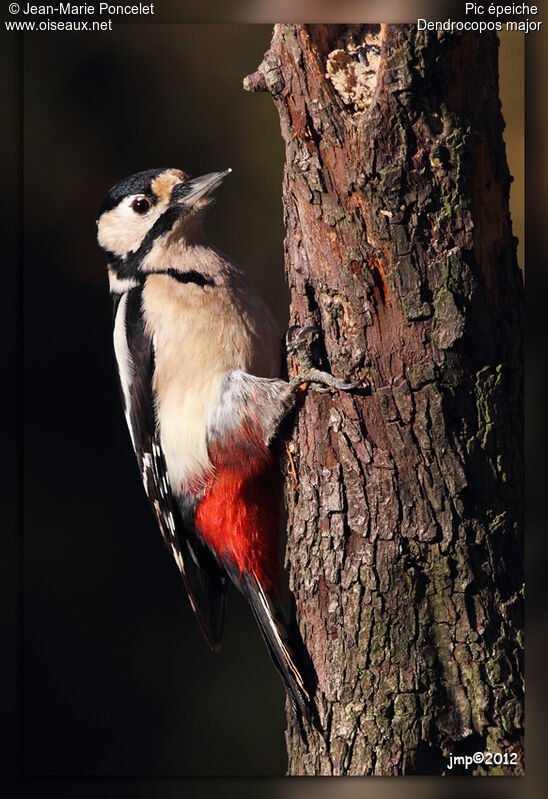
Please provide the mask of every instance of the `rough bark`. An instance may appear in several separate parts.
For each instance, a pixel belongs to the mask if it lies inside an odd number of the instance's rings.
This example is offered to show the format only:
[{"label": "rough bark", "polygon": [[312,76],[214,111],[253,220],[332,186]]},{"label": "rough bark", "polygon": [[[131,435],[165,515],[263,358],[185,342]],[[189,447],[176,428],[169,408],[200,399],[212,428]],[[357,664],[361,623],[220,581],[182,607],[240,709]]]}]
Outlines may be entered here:
[{"label": "rough bark", "polygon": [[289,515],[287,562],[297,621],[317,677],[316,698],[324,737],[314,731],[305,743],[290,718],[287,736],[290,774],[392,774],[459,773],[448,768],[450,754],[517,753],[518,765],[470,765],[465,773],[519,773],[523,763],[521,743],[522,709],[522,372],[521,327],[522,290],[508,210],[509,176],[502,137],[503,123],[498,99],[497,40],[493,35],[420,33],[414,26],[279,25],[260,69],[245,80],[246,89],[270,91],[279,111],[286,152],[284,190],[286,271],[291,291],[291,324],[322,327],[322,364],[338,376],[353,379],[369,374],[370,387],[354,394],[307,394],[298,414],[290,446],[297,473],[286,480]]}]

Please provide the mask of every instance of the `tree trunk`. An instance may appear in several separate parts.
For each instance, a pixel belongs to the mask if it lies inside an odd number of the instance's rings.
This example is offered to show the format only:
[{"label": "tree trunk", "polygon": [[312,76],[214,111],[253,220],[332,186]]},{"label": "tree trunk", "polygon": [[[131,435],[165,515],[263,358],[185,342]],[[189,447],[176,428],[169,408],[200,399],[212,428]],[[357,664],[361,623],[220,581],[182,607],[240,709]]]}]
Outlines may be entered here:
[{"label": "tree trunk", "polygon": [[[370,387],[353,393],[320,394],[309,391],[297,415],[290,447],[297,472],[286,480],[289,515],[287,562],[296,618],[317,677],[316,701],[324,737],[314,731],[305,743],[290,718],[287,736],[290,774],[353,775],[520,773],[522,701],[522,286],[508,212],[509,178],[503,141],[497,77],[497,38],[493,35],[423,33],[408,25],[278,25],[260,70],[245,80],[246,89],[270,91],[278,108],[286,151],[284,189],[286,270],[291,292],[291,324],[322,327],[321,365],[347,380],[369,375]],[[449,755],[493,754],[492,763],[457,765]]]}]

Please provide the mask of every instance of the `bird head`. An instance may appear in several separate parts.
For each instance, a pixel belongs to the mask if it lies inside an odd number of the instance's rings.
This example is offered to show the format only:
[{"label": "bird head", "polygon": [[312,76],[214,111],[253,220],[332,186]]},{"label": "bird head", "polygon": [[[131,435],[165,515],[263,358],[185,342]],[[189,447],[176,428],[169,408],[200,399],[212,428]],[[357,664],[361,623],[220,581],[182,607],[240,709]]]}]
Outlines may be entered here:
[{"label": "bird head", "polygon": [[214,192],[232,169],[211,173],[192,179],[183,171],[176,169],[152,169],[137,173],[119,182],[108,191],[101,205],[97,222],[99,244],[107,254],[110,266],[118,273],[129,276],[146,267],[146,258],[156,243],[171,238],[193,238],[200,230],[200,220],[204,209],[210,204]]}]

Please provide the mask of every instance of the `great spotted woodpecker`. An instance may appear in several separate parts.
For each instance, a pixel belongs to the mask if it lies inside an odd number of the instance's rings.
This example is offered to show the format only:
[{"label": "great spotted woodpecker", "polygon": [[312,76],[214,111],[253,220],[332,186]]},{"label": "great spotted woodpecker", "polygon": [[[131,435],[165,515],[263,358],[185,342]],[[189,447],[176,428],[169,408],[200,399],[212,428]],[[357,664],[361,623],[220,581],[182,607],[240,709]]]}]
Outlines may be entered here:
[{"label": "great spotted woodpecker", "polygon": [[125,414],[146,491],[164,539],[180,569],[196,618],[212,650],[218,650],[222,641],[227,576],[247,597],[293,705],[306,717],[310,717],[311,699],[294,652],[280,598],[278,549],[281,478],[275,443],[279,422],[294,403],[295,389],[305,381],[345,389],[354,388],[313,367],[304,347],[308,327],[289,339],[304,368],[290,383],[281,379],[281,337],[268,308],[249,283],[242,269],[210,244],[203,234],[202,217],[214,191],[232,170],[213,173],[192,180],[178,169],[152,169],[135,174],[112,187],[101,204],[97,239],[107,255],[110,290],[114,305],[114,347]]}]

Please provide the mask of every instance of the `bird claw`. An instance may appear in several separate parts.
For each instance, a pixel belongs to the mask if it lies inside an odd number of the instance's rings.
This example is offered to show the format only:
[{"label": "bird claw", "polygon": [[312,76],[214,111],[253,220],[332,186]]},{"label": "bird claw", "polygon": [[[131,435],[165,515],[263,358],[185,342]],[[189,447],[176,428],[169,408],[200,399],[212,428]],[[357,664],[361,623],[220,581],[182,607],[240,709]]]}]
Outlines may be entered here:
[{"label": "bird claw", "polygon": [[313,364],[310,352],[306,344],[307,335],[320,333],[321,329],[315,325],[310,325],[300,328],[296,325],[289,328],[285,338],[288,352],[295,358],[301,370],[290,382],[291,388],[296,388],[307,382],[311,388],[319,393],[327,393],[332,390],[351,391],[357,388],[367,380],[365,377],[351,383],[340,380],[327,372],[317,369]]},{"label": "bird claw", "polygon": [[[330,386],[326,388],[322,388],[316,387],[316,384],[311,384],[316,392],[321,394],[328,393],[334,389],[341,391],[350,391],[354,390],[367,383],[367,378],[363,377],[351,383],[339,383],[335,386]],[[317,384],[318,386],[321,384]]]},{"label": "bird claw", "polygon": [[287,330],[285,338],[288,350],[293,351],[297,351],[299,347],[304,343],[306,336],[310,333],[320,333],[321,329],[316,325],[309,325],[304,327],[300,327],[297,325],[293,325]]}]

